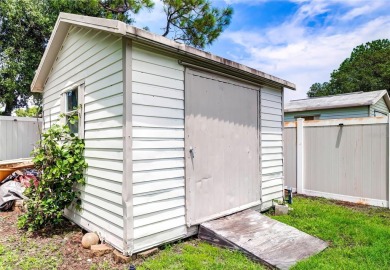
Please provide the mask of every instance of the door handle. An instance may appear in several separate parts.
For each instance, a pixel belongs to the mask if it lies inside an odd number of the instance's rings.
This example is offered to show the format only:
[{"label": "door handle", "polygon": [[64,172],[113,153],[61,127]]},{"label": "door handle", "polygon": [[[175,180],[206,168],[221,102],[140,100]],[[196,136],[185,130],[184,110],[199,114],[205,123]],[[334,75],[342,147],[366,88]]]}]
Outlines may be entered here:
[{"label": "door handle", "polygon": [[189,150],[191,158],[193,159],[194,157],[194,150],[192,146],[191,146]]}]

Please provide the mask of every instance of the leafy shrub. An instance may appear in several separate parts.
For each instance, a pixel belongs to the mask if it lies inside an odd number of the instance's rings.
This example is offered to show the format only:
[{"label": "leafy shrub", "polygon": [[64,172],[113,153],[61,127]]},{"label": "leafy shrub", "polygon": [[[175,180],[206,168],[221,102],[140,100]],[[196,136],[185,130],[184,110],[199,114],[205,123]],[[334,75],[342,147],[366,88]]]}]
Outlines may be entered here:
[{"label": "leafy shrub", "polygon": [[[32,153],[34,165],[39,172],[39,183],[33,183],[25,190],[24,194],[29,198],[26,202],[27,206],[27,212],[19,217],[18,226],[20,228],[31,230],[38,230],[44,227],[49,227],[58,225],[62,223],[64,219],[63,212],[65,208],[72,206],[79,210],[81,203],[79,197],[79,193],[74,187],[78,185],[85,185],[84,171],[87,166],[83,155],[84,147],[84,141],[71,132],[68,123],[64,125],[56,124],[43,132],[38,147],[35,148]],[[77,117],[75,116],[68,119],[69,123],[73,124],[77,121]]]}]

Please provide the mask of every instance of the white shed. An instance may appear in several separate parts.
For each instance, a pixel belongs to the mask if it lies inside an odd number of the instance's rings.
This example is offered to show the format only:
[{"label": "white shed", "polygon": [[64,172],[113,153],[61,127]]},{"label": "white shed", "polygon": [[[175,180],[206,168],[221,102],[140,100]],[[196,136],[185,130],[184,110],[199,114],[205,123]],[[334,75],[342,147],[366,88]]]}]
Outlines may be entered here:
[{"label": "white shed", "polygon": [[43,93],[44,128],[49,127],[58,117],[61,112],[68,113],[74,105],[82,105],[81,117],[76,131],[85,141],[85,155],[88,166],[86,173],[86,186],[81,188],[82,211],[66,210],[67,217],[87,230],[98,232],[103,239],[126,254],[132,254],[174,240],[196,234],[199,223],[249,208],[266,209],[272,205],[272,199],[281,199],[283,187],[283,88],[296,89],[294,84],[265,73],[125,24],[118,21],[61,13],[56,24],[49,42],[31,86],[32,91]]}]

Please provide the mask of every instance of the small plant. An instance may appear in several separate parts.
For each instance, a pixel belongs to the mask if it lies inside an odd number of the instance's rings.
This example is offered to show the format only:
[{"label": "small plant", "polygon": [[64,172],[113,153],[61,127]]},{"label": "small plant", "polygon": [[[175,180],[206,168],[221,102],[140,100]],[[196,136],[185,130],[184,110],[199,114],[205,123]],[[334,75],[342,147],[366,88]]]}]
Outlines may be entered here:
[{"label": "small plant", "polygon": [[38,177],[39,181],[31,181],[31,184],[26,189],[24,193],[29,199],[26,201],[27,207],[27,212],[19,217],[18,223],[18,227],[32,231],[38,230],[44,227],[50,227],[58,225],[62,223],[64,219],[63,213],[64,209],[73,205],[76,209],[80,210],[81,202],[79,199],[79,193],[75,188],[76,184],[85,185],[84,171],[87,166],[83,155],[84,147],[84,141],[70,131],[69,124],[76,124],[78,117],[75,115],[68,118],[66,125],[56,124],[44,131],[38,146],[32,152],[34,166],[38,171]]},{"label": "small plant", "polygon": [[273,205],[284,205],[287,203],[282,199],[273,199],[272,201]]}]

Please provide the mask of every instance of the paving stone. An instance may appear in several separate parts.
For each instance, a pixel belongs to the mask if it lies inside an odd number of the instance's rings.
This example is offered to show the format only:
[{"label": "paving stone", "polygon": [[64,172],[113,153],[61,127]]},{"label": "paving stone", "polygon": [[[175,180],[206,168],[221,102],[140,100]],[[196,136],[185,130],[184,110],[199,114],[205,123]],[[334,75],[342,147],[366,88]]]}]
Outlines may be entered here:
[{"label": "paving stone", "polygon": [[114,249],[110,246],[106,244],[100,244],[96,245],[92,245],[91,248],[91,256],[94,257],[98,257],[103,256],[112,252],[113,250]]},{"label": "paving stone", "polygon": [[114,262],[123,264],[131,262],[132,258],[128,256],[123,255],[122,253],[117,250],[114,250],[112,256],[112,257],[114,261]]},{"label": "paving stone", "polygon": [[289,210],[289,207],[286,205],[275,205],[275,214],[276,216],[283,215],[287,215]]}]

